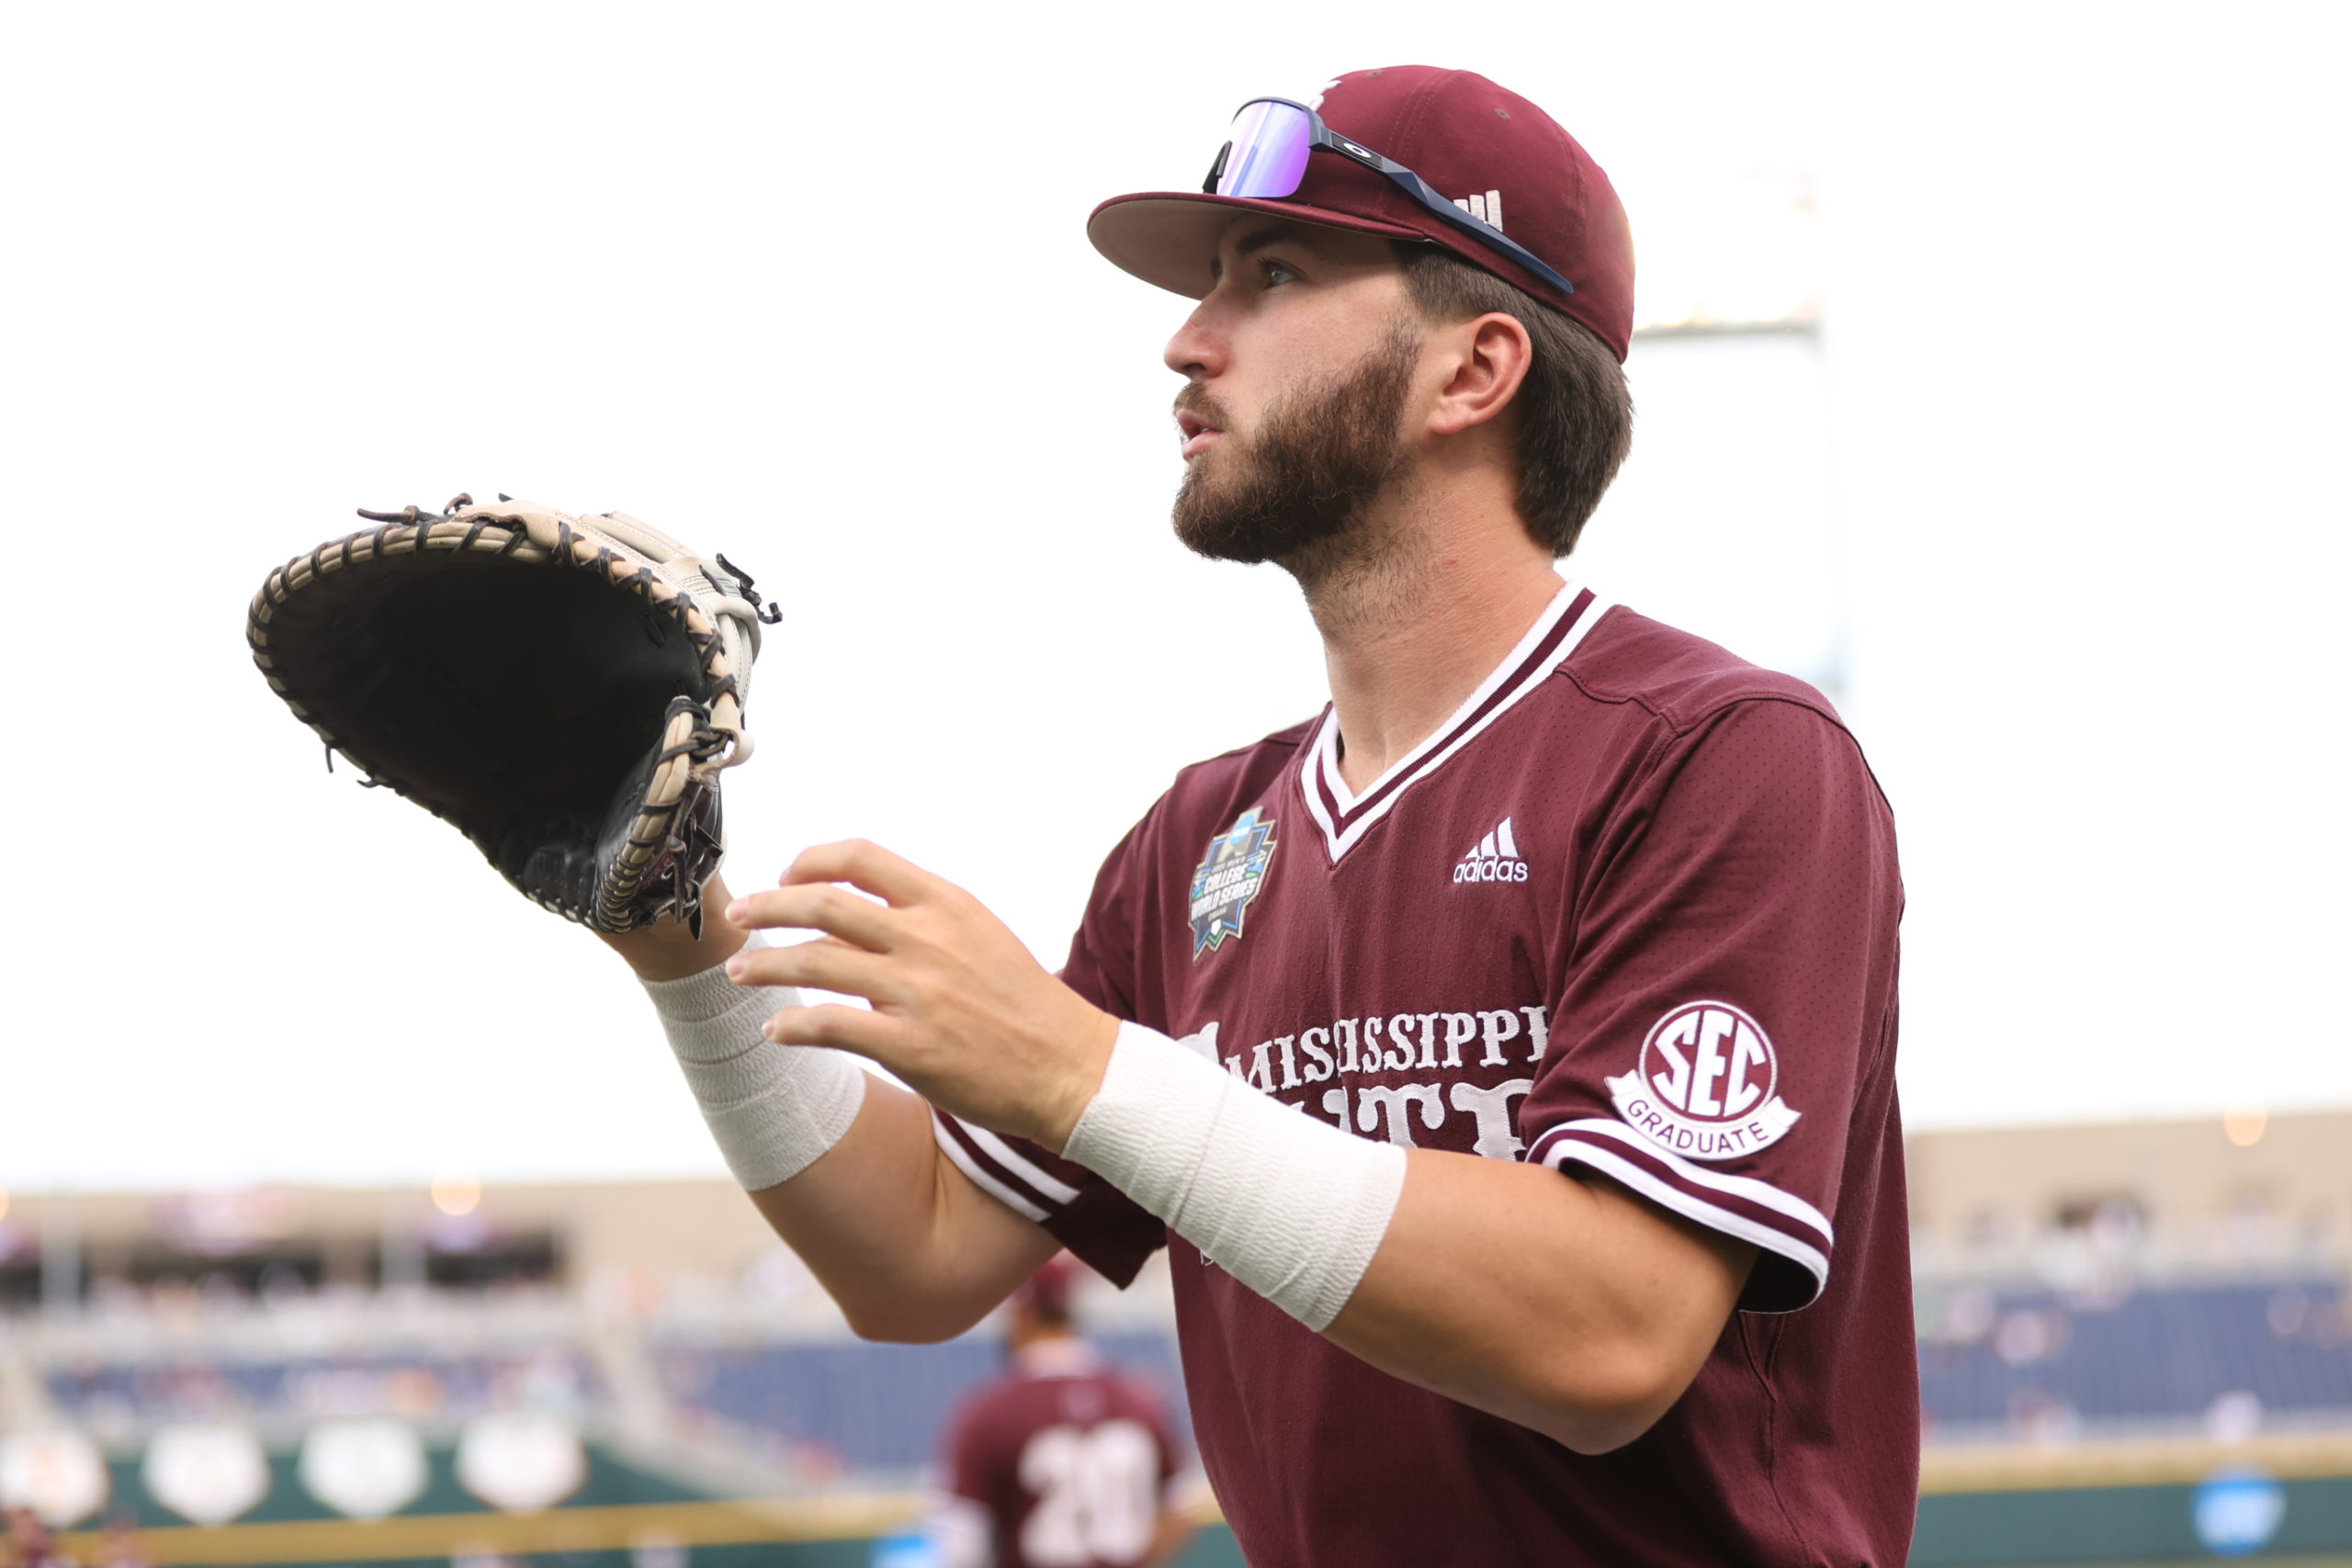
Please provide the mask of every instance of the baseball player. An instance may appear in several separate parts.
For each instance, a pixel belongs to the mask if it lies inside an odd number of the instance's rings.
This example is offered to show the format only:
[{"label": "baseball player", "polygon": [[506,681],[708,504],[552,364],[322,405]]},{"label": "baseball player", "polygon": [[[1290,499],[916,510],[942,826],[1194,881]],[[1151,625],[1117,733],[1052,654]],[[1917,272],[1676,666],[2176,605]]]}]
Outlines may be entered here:
[{"label": "baseball player", "polygon": [[1071,1308],[1072,1266],[1057,1257],[1015,1291],[1010,1303],[1011,1370],[967,1397],[952,1418],[944,1456],[946,1492],[932,1520],[931,1533],[945,1568],[1145,1568],[1174,1560],[1191,1536],[1190,1527],[1172,1506],[1179,1460],[1161,1400],[1109,1366],[1076,1329]]},{"label": "baseball player", "polygon": [[[1062,1245],[1116,1281],[1169,1246],[1188,1390],[1205,1470],[1251,1563],[1902,1563],[1914,1516],[1918,1424],[1895,1067],[1898,880],[1892,818],[1854,740],[1819,693],[1623,606],[1558,570],[1627,449],[1632,259],[1625,218],[1605,175],[1542,108],[1475,73],[1401,66],[1342,75],[1316,98],[1244,104],[1202,189],[1118,197],[1095,210],[1090,237],[1117,266],[1195,302],[1167,345],[1183,473],[1173,520],[1193,550],[1289,571],[1325,643],[1331,704],[1307,722],[1186,769],[1105,861],[1065,966],[1048,975],[973,896],[871,843],[811,848],[768,891],[707,900],[725,919],[611,939],[644,979],[731,1169],[865,1336],[934,1340],[971,1325]],[[799,985],[865,998],[871,1008],[800,1005]],[[882,1063],[913,1092],[868,1077],[848,1054]]]}]

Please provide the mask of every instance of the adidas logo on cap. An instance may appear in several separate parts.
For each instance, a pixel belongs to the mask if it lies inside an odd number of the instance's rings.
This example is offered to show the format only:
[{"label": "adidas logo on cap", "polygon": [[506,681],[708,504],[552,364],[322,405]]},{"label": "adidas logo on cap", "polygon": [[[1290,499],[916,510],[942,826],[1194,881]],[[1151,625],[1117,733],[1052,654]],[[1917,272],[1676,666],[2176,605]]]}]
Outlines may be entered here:
[{"label": "adidas logo on cap", "polygon": [[1503,230],[1501,192],[1498,189],[1491,189],[1486,192],[1466,197],[1452,198],[1454,206],[1499,231]]},{"label": "adidas logo on cap", "polygon": [[1514,837],[1511,818],[1506,818],[1463,857],[1453,869],[1452,880],[1457,884],[1478,882],[1525,882],[1529,876],[1528,863],[1521,857]]}]

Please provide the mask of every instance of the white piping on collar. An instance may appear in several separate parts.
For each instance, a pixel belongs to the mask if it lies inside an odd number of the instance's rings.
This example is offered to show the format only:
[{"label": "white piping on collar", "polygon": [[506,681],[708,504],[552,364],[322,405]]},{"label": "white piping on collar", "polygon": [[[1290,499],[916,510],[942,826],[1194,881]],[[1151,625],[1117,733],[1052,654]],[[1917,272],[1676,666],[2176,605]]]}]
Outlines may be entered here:
[{"label": "white piping on collar", "polygon": [[1567,580],[1512,650],[1442,725],[1357,795],[1340,778],[1337,709],[1328,712],[1301,762],[1300,785],[1310,815],[1322,830],[1330,857],[1336,862],[1417,782],[1429,775],[1549,677],[1580,643],[1611,604]]}]

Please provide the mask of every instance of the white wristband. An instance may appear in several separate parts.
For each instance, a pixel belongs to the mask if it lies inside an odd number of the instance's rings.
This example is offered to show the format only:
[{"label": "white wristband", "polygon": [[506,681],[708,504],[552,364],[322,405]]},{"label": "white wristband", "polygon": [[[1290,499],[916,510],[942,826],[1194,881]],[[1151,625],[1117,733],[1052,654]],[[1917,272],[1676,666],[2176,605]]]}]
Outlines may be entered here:
[{"label": "white wristband", "polygon": [[[740,987],[729,978],[723,964],[681,980],[644,983],[673,1051],[730,1171],[748,1191],[775,1186],[805,1169],[845,1134],[863,1101],[866,1075],[850,1056],[821,1047],[773,1045],[760,1032],[764,1020],[782,1009],[800,1005],[799,994],[791,987]],[[766,945],[755,931],[749,947]]]},{"label": "white wristband", "polygon": [[1100,1090],[1078,1120],[1064,1155],[1101,1175],[1208,1255],[1230,1274],[1319,1333],[1345,1306],[1377,1250],[1401,1194],[1408,1162],[1403,1148],[1343,1133],[1254,1089],[1216,1063],[1157,1032],[1131,1022],[1123,1024]]}]

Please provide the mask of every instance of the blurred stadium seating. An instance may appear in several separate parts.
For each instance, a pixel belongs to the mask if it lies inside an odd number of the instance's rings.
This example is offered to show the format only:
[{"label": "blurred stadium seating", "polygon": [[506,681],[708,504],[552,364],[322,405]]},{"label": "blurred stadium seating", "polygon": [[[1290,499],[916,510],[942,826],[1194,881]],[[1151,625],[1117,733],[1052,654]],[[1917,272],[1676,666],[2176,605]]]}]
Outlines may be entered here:
[{"label": "blurred stadium seating", "polygon": [[[330,1295],[263,1303],[215,1302],[200,1318],[175,1321],[171,1308],[20,1320],[11,1337],[55,1417],[110,1442],[133,1442],[165,1422],[233,1418],[288,1439],[322,1418],[394,1416],[441,1433],[485,1413],[517,1409],[562,1414],[593,1426],[616,1419],[616,1384],[651,1382],[670,1423],[838,1480],[892,1485],[910,1482],[929,1460],[941,1420],[966,1391],[999,1368],[1002,1348],[986,1328],[941,1346],[865,1345],[827,1322],[763,1321],[766,1298],[746,1292],[715,1315],[707,1288],[694,1310],[602,1319],[552,1291],[521,1301],[461,1292]],[[2091,1288],[1922,1275],[1917,1283],[1922,1401],[1929,1443],[2060,1442],[2156,1433],[2242,1438],[2262,1429],[2352,1429],[2352,1305],[2342,1272],[2163,1280],[2116,1272]],[[1129,1312],[1099,1339],[1114,1359],[1174,1393],[1182,1387],[1171,1327]]]},{"label": "blurred stadium seating", "polygon": [[2046,1441],[2117,1432],[2194,1428],[2223,1439],[2281,1425],[2352,1427],[2352,1340],[2341,1277],[2109,1286],[2096,1291],[1921,1286],[1920,1359],[1922,1399],[1930,1438],[2020,1437]]},{"label": "blurred stadium seating", "polygon": [[50,1371],[47,1379],[52,1399],[67,1419],[99,1432],[134,1427],[152,1420],[245,1416],[262,1424],[382,1414],[458,1421],[497,1408],[578,1407],[588,1392],[585,1367],[577,1356],[559,1349],[510,1358],[395,1355],[379,1359],[248,1362],[84,1363]]},{"label": "blurred stadium seating", "polygon": [[[913,1483],[933,1458],[944,1421],[967,1392],[1001,1371],[1004,1350],[993,1336],[976,1335],[938,1346],[898,1346],[844,1342],[720,1348],[673,1340],[655,1350],[665,1392],[680,1405],[779,1438],[822,1445],[837,1457],[843,1472],[870,1484]],[[1163,1390],[1182,1410],[1181,1381],[1172,1335],[1163,1330],[1100,1335],[1095,1339],[1110,1359]]]},{"label": "blurred stadium seating", "polygon": [[[161,1432],[204,1423],[251,1431],[270,1451],[268,1488],[243,1529],[334,1526],[293,1457],[321,1423],[386,1418],[407,1424],[431,1450],[432,1481],[404,1510],[416,1529],[484,1506],[452,1457],[483,1418],[523,1413],[561,1420],[589,1446],[594,1480],[571,1499],[611,1539],[649,1518],[725,1562],[726,1542],[884,1527],[908,1511],[948,1411],[1004,1354],[992,1325],[937,1347],[856,1342],[814,1282],[723,1182],[492,1190],[458,1230],[424,1214],[423,1194],[279,1191],[254,1202],[134,1195],[17,1201],[0,1240],[0,1433],[78,1431],[102,1446],[113,1475],[113,1503],[150,1529],[178,1523],[144,1488],[139,1463]],[[1916,1301],[1928,1462],[1918,1564],[2164,1560],[2188,1532],[2195,1487],[2232,1466],[2269,1465],[2298,1498],[2282,1515],[2333,1549],[2333,1485],[2352,1507],[2352,1233],[2328,1205],[2352,1188],[2352,1117],[2336,1116],[2214,1157],[2211,1128],[2063,1130],[2048,1134],[1943,1134],[1914,1143]],[[1079,1305],[1111,1356],[1182,1396],[1164,1260],[1130,1293],[1092,1282]],[[2019,1519],[2068,1495],[2095,1499],[2109,1522],[2140,1506],[2139,1535],[2052,1512],[2048,1540],[2081,1538],[2066,1553],[2030,1557]],[[693,1499],[840,1500],[850,1512],[750,1517],[741,1505]],[[230,1560],[182,1542],[181,1562]]]},{"label": "blurred stadium seating", "polygon": [[287,1290],[262,1296],[213,1292],[109,1291],[85,1311],[30,1314],[13,1336],[17,1354],[28,1358],[53,1413],[107,1440],[130,1440],[169,1421],[237,1419],[272,1437],[291,1436],[322,1418],[393,1415],[440,1430],[491,1411],[526,1409],[576,1416],[606,1399],[582,1335],[577,1303],[560,1291]]}]

